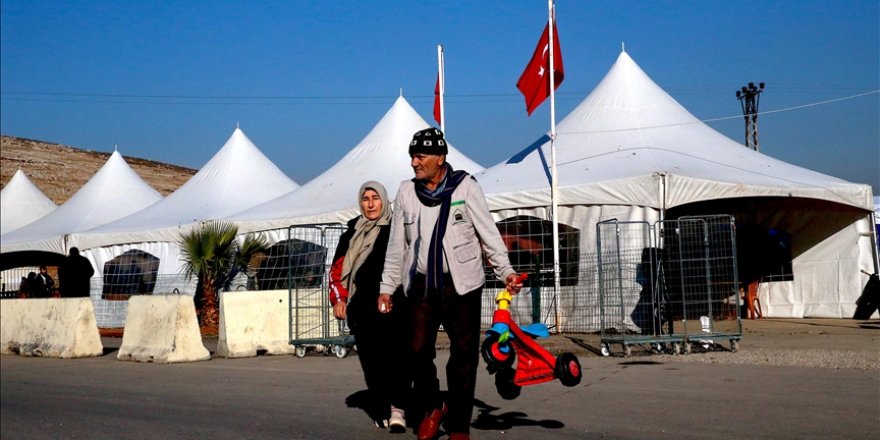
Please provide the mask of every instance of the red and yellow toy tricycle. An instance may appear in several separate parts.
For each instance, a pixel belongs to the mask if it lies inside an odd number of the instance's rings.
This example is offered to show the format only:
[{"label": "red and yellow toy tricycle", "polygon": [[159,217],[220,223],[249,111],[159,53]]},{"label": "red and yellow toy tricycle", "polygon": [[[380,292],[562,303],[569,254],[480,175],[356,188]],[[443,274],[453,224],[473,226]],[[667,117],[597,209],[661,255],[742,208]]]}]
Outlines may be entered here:
[{"label": "red and yellow toy tricycle", "polygon": [[[539,337],[550,337],[546,324],[536,323],[520,328],[513,320],[509,310],[512,296],[505,288],[496,295],[496,309],[493,316],[493,324],[487,332],[481,348],[481,353],[490,374],[495,374],[496,388],[502,398],[509,400],[517,398],[523,386],[537,384],[557,379],[564,385],[571,387],[577,385],[582,377],[581,366],[576,356],[572,353],[567,352],[555,357],[534,340]],[[518,281],[524,280],[528,274],[521,274]]]}]

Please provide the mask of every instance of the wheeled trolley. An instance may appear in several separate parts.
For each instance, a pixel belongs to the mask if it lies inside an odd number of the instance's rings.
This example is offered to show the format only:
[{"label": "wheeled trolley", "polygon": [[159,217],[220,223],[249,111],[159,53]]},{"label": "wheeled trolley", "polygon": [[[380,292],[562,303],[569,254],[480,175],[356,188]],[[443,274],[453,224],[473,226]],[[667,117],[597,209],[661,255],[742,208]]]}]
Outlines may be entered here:
[{"label": "wheeled trolley", "polygon": [[329,269],[332,264],[332,257],[344,229],[342,225],[336,224],[294,225],[288,228],[287,251],[287,283],[291,307],[289,316],[290,342],[295,348],[294,352],[297,357],[304,357],[310,350],[327,355],[331,353],[338,358],[344,358],[355,345],[354,337],[349,334],[345,321],[337,320],[333,315],[329,300]]},{"label": "wheeled trolley", "polygon": [[735,242],[735,228],[732,216],[685,217],[653,223],[610,220],[597,223],[598,264],[602,355],[610,355],[612,346],[620,343],[624,356],[629,356],[635,346],[644,347],[656,352],[689,353],[696,347],[705,350],[719,347],[721,342],[728,341],[732,350],[736,350],[742,336]]}]

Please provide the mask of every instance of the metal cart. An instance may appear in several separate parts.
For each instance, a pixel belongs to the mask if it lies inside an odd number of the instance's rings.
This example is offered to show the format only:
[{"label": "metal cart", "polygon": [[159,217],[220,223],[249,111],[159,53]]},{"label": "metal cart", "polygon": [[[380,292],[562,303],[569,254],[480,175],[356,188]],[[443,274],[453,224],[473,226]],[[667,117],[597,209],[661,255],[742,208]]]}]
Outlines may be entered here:
[{"label": "metal cart", "polygon": [[732,216],[685,217],[653,223],[643,222],[621,222],[614,219],[597,223],[597,241],[602,355],[611,355],[611,344],[621,344],[625,356],[630,356],[633,346],[647,347],[656,352],[690,353],[696,346],[704,350],[719,348],[719,341],[729,341],[731,350],[736,350],[742,336],[735,242],[735,228]]},{"label": "metal cart", "polygon": [[295,348],[294,352],[297,357],[303,357],[311,350],[327,355],[333,353],[338,358],[344,358],[354,346],[354,337],[350,335],[345,321],[337,320],[333,315],[329,300],[329,273],[334,252],[344,229],[340,224],[314,224],[292,226],[288,228],[288,236],[286,249],[287,261],[287,284],[291,306],[289,316],[290,342]]}]

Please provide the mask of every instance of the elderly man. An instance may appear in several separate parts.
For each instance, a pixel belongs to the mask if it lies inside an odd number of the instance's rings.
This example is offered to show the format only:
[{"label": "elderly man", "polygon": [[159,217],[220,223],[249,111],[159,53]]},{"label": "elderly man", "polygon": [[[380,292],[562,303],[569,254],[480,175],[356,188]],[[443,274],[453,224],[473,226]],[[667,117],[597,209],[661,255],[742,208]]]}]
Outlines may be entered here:
[{"label": "elderly man", "polygon": [[[481,294],[485,279],[482,254],[486,255],[498,278],[506,283],[508,290],[515,294],[522,286],[508,259],[507,250],[491,217],[483,192],[476,180],[465,171],[453,169],[446,159],[448,149],[442,132],[434,127],[416,132],[408,149],[415,178],[401,183],[396,196],[378,304],[380,311],[391,311],[391,293],[402,284],[406,293],[406,306],[412,323],[411,363],[414,391],[427,399],[427,413],[417,431],[419,440],[435,439],[445,416],[450,439],[458,440],[469,439],[470,425],[479,359]],[[450,338],[450,356],[447,366],[448,403],[441,400],[436,367],[434,363],[436,338],[441,324]]]}]

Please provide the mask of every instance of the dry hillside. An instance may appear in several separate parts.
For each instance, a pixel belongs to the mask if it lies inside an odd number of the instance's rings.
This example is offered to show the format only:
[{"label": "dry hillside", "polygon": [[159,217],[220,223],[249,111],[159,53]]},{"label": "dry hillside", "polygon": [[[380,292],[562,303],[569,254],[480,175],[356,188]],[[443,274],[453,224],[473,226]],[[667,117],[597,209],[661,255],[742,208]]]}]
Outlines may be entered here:
[{"label": "dry hillside", "polygon": [[[81,188],[107,161],[111,153],[98,152],[67,146],[8,136],[0,136],[0,181],[4,188],[19,167],[39,189],[58,205],[62,204]],[[123,156],[130,167],[146,182],[164,196],[170,194],[188,180],[197,170],[144,159]]]}]

